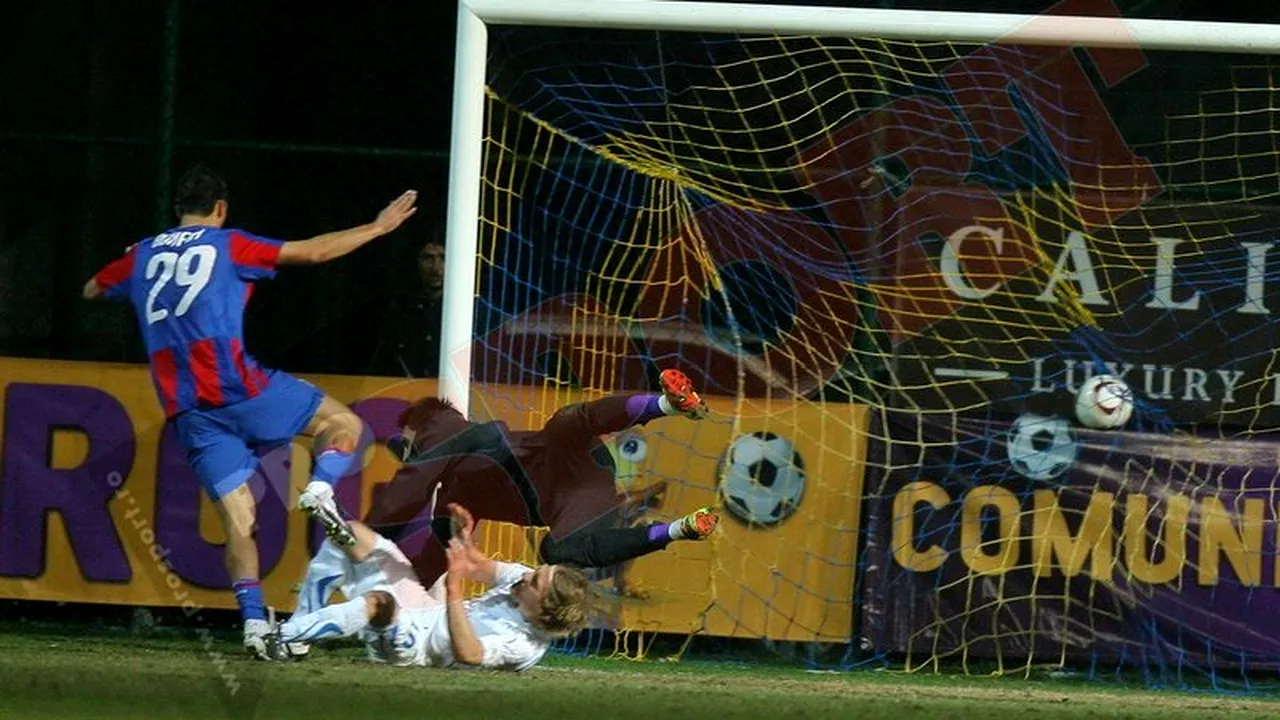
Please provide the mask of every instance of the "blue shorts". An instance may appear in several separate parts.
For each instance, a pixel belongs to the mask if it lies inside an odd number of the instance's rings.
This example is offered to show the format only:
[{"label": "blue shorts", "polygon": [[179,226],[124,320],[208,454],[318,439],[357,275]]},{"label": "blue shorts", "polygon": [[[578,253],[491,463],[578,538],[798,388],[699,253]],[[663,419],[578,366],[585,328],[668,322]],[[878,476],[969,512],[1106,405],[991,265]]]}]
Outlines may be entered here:
[{"label": "blue shorts", "polygon": [[211,500],[215,501],[246,483],[256,471],[258,463],[254,450],[288,443],[305,429],[324,397],[324,393],[313,385],[284,372],[272,372],[267,388],[255,398],[217,408],[187,410],[174,417],[175,430],[198,480]]}]

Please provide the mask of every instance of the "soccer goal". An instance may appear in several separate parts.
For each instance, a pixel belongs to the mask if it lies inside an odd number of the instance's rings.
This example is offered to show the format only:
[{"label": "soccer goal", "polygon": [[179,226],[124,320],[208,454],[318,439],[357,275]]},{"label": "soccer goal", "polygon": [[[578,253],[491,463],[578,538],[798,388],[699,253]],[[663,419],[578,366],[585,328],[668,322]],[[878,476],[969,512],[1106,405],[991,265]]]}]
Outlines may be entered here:
[{"label": "soccer goal", "polygon": [[[1272,602],[1280,582],[1275,492],[1280,485],[1280,365],[1275,230],[1280,224],[1280,26],[1123,19],[1109,0],[1066,0],[1041,16],[644,0],[462,0],[459,15],[440,392],[474,415],[536,425],[564,404],[601,393],[652,389],[657,370],[676,366],[696,380],[715,409],[708,421],[661,420],[615,437],[609,446],[621,489],[637,495],[661,486],[659,516],[714,503],[726,517],[713,541],[672,549],[620,570],[612,629],[807,642],[848,648],[839,662],[1027,671],[1041,663],[1094,668],[1135,667],[1155,681],[1247,682],[1250,668],[1280,665],[1280,628],[1255,607]],[[1072,409],[1085,380],[1105,373],[1132,392],[1133,418],[1119,429],[1084,426]]]}]

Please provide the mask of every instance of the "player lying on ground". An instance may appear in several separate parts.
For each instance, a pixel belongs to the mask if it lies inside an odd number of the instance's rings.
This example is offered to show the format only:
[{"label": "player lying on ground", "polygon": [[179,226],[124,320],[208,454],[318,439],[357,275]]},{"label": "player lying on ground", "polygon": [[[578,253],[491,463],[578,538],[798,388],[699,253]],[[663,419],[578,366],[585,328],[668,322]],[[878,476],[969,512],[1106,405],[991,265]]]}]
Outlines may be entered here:
[{"label": "player lying on ground", "polygon": [[[446,574],[428,591],[418,579],[411,564],[395,544],[360,523],[351,523],[356,545],[342,548],[327,539],[311,565],[300,592],[300,598],[320,598],[332,587],[340,588],[347,601],[308,612],[300,611],[275,629],[268,642],[272,658],[288,660],[291,646],[356,635],[363,641],[371,660],[397,665],[525,670],[538,662],[556,638],[575,634],[585,627],[590,609],[590,582],[580,570],[569,566],[543,565],[536,569],[518,564],[497,562],[483,555],[472,543],[473,519],[463,507],[455,505],[450,510],[458,528],[449,542]],[[464,600],[463,580],[472,580],[491,588],[481,597]]]},{"label": "player lying on ground", "polygon": [[[541,561],[552,564],[565,563],[591,568],[607,568],[665,548],[672,540],[705,538],[713,532],[720,518],[705,507],[671,522],[629,527],[636,499],[617,492],[614,461],[600,437],[665,416],[683,415],[700,420],[708,409],[686,375],[670,368],[660,374],[661,394],[617,395],[561,408],[539,431],[512,431],[502,422],[470,423],[450,404],[432,397],[418,402],[400,415],[402,437],[388,444],[406,464],[387,485],[379,489],[364,523],[403,546],[405,538],[425,529],[419,519],[455,503],[468,507],[478,519],[550,528],[539,548]],[[413,559],[421,580],[429,586],[443,571],[448,523],[430,522],[434,536]]]},{"label": "player lying on ground", "polygon": [[396,229],[415,212],[416,191],[406,192],[382,210],[372,223],[292,243],[268,239],[224,227],[228,212],[226,183],[198,165],[181,178],[174,197],[179,226],[135,244],[84,284],[83,297],[130,301],[136,313],[149,358],[153,381],[166,417],[171,419],[195,475],[218,510],[226,536],[226,564],[243,620],[245,647],[261,657],[265,654],[264,636],[268,629],[259,578],[258,552],[254,538],[255,504],[248,482],[259,466],[254,449],[289,443],[297,434],[315,438],[311,481],[299,498],[299,506],[325,525],[327,533],[345,543],[355,541],[334,503],[332,485],[349,470],[364,425],[350,409],[311,385],[288,374],[260,366],[244,349],[243,316],[255,282],[272,278],[280,266],[318,264],[339,258]]}]

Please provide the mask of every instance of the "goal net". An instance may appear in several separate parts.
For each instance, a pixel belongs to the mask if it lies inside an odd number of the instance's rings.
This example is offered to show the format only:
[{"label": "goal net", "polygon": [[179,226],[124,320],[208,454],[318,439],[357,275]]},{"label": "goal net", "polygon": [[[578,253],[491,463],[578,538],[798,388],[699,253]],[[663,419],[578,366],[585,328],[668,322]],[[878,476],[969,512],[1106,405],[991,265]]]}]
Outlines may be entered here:
[{"label": "goal net", "polygon": [[[470,361],[471,413],[536,427],[561,406],[607,393],[654,391],[659,370],[678,367],[696,381],[714,408],[708,420],[661,419],[610,438],[619,492],[655,498],[635,524],[715,504],[725,516],[718,534],[600,573],[610,647],[644,656],[654,635],[754,638],[835,646],[835,663],[1023,672],[1044,663],[1096,671],[1132,668],[1154,682],[1247,683],[1247,669],[1280,661],[1280,640],[1267,609],[1277,596],[1277,404],[1274,231],[1279,221],[1276,66],[1265,56],[1083,47],[492,26],[489,31],[474,335]],[[1075,391],[1097,373],[1117,376],[1131,387],[1137,410],[1122,430],[1089,430],[1072,415]],[[513,556],[532,559],[533,537],[508,527],[491,540]]]}]

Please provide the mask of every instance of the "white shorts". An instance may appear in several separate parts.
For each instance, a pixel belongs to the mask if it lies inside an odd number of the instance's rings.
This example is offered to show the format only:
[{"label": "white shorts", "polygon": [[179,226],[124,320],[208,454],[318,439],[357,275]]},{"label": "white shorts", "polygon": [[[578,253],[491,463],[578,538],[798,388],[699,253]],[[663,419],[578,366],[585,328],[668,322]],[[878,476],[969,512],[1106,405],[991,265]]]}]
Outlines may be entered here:
[{"label": "white shorts", "polygon": [[350,598],[359,597],[375,591],[387,592],[395,599],[398,608],[414,610],[441,605],[440,601],[430,596],[421,583],[411,563],[396,544],[380,535],[372,552],[363,562],[352,563],[342,588],[344,596]]},{"label": "white shorts", "polygon": [[444,604],[440,599],[431,596],[420,582],[412,565],[395,543],[384,537],[379,537],[372,554],[362,562],[353,564],[343,587],[344,596],[354,598],[378,591],[389,593],[396,603],[396,611],[392,623],[385,628],[366,627],[360,634],[371,660],[396,665],[424,665],[428,638],[433,628],[423,627],[423,621],[440,617]]}]

